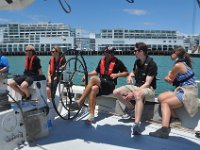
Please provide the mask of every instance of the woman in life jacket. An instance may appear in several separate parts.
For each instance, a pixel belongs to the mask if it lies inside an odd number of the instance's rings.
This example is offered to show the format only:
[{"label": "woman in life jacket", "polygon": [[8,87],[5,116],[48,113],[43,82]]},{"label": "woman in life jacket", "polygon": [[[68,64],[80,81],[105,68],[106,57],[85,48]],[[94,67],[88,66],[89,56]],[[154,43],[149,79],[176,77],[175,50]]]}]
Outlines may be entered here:
[{"label": "woman in life jacket", "polygon": [[51,99],[53,95],[52,94],[53,90],[55,92],[56,90],[59,78],[59,72],[57,72],[58,69],[62,67],[64,67],[64,66],[66,62],[66,60],[64,56],[60,57],[62,53],[62,51],[56,46],[52,48],[51,53],[52,56],[49,62],[48,70],[47,74],[48,72],[47,88],[47,95],[48,99]]},{"label": "woman in life jacket", "polygon": [[25,60],[25,68],[24,73],[23,75],[15,76],[14,76],[13,80],[10,81],[9,85],[16,91],[22,95],[22,100],[30,100],[31,98],[30,89],[29,91],[29,86],[32,85],[34,80],[37,80],[38,76],[41,75],[42,75],[41,64],[40,65],[40,60],[36,55],[35,49],[32,45],[28,45],[27,47],[26,45],[25,52],[26,57]]},{"label": "woman in life jacket", "polygon": [[198,101],[197,97],[198,95],[198,91],[197,86],[195,82],[194,71],[193,73],[192,68],[191,59],[189,55],[188,55],[183,47],[177,47],[174,51],[174,52],[171,56],[172,60],[176,62],[165,78],[165,81],[173,85],[177,88],[173,91],[169,91],[161,93],[158,97],[158,100],[161,105],[162,119],[162,128],[161,128],[154,132],[150,132],[149,135],[151,136],[163,138],[167,138],[169,137],[170,129],[170,119],[174,109],[176,109],[184,106],[191,117],[193,117],[198,111]]}]

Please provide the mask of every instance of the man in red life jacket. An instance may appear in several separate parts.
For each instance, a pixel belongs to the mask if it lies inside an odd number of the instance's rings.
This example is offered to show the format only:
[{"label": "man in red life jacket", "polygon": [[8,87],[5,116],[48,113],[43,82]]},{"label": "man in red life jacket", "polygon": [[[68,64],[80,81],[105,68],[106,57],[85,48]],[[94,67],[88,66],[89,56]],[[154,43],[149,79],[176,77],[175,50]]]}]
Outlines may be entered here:
[{"label": "man in red life jacket", "polygon": [[35,49],[32,45],[28,45],[27,47],[26,45],[25,52],[26,56],[25,61],[25,66],[24,75],[17,76],[13,78],[13,79],[9,84],[14,90],[22,95],[22,100],[29,100],[31,99],[31,95],[28,87],[32,84],[34,80],[37,80],[38,75],[42,75],[41,64],[40,65],[40,60],[36,55]]},{"label": "man in red life jacket", "polygon": [[52,56],[49,62],[48,71],[48,78],[47,95],[48,99],[51,99],[53,95],[52,96],[52,91],[56,92],[54,91],[56,90],[59,78],[59,72],[55,71],[58,69],[65,66],[66,62],[66,60],[64,56],[62,57],[59,56],[63,53],[62,52],[57,46],[55,47],[53,47],[51,51]]},{"label": "man in red life jacket", "polygon": [[[128,76],[128,72],[127,69],[123,63],[119,59],[114,56],[114,52],[115,48],[111,47],[106,47],[104,51],[104,53],[105,57],[101,58],[98,65],[96,69],[88,73],[89,76],[93,76],[94,77],[91,77],[89,82],[85,90],[79,100],[72,104],[70,106],[71,109],[80,109],[84,102],[87,96],[89,95],[89,100],[90,114],[88,120],[87,118],[87,122],[92,123],[94,123],[94,113],[96,102],[96,97],[102,95],[107,95],[112,93],[115,88],[115,86],[117,83],[117,78],[119,77],[123,77]],[[98,76],[94,76],[95,75],[99,75],[99,78]],[[84,81],[84,76],[83,79]]]}]

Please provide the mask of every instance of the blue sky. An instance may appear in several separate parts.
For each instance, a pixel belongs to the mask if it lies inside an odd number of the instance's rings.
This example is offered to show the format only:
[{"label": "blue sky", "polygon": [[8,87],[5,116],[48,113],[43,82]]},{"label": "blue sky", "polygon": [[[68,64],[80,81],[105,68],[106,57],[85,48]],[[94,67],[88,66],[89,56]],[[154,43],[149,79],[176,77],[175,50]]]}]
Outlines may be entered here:
[{"label": "blue sky", "polygon": [[[14,10],[10,11],[6,10],[0,10],[0,23],[16,22],[19,23],[37,23],[42,22],[63,23],[69,25],[74,28],[81,28],[91,32],[98,32],[102,29],[108,28],[110,29],[114,28],[131,29],[140,29],[144,30],[148,29],[165,30],[174,30],[179,31],[186,34],[200,34],[200,9],[197,4],[196,0],[136,0],[133,4],[129,3],[125,0],[68,0],[69,4],[72,9],[71,13],[67,14],[64,12],[59,4],[58,0],[35,0],[31,5],[21,10]],[[196,17],[194,20],[194,15]]]}]

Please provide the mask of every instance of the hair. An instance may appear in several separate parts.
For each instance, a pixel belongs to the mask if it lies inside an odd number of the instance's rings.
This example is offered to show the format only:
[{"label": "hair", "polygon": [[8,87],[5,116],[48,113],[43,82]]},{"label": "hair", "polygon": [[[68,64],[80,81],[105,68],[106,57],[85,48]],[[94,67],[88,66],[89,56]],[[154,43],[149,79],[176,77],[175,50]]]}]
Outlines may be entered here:
[{"label": "hair", "polygon": [[177,62],[181,62],[184,61],[191,69],[192,67],[192,61],[189,55],[190,54],[187,54],[186,50],[181,46],[180,46],[176,48],[175,47],[174,52],[176,52],[176,54],[179,59]]},{"label": "hair", "polygon": [[53,46],[52,49],[54,49],[60,54],[62,54],[62,50],[57,46]]},{"label": "hair", "polygon": [[37,54],[36,53],[35,48],[33,45],[28,45],[24,48],[27,49],[27,48],[32,51],[33,55]]},{"label": "hair", "polygon": [[135,46],[138,50],[142,50],[145,54],[146,56],[148,53],[148,48],[146,44],[142,42],[139,42],[135,44]]}]

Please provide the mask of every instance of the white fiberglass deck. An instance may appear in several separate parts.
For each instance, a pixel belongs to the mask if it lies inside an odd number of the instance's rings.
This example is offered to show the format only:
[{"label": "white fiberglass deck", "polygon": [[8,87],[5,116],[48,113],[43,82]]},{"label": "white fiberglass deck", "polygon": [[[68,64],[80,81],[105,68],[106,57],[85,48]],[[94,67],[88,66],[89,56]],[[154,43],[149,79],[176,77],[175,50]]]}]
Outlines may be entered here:
[{"label": "white fiberglass deck", "polygon": [[132,122],[131,120],[123,120],[118,116],[109,115],[105,113],[100,113],[96,119],[97,123],[90,125],[85,122],[86,117],[80,118],[77,120],[68,120],[66,121],[59,118],[53,121],[53,127],[50,131],[49,136],[38,140],[29,145],[25,146],[22,150],[62,150],[66,149],[71,150],[88,150],[92,149],[97,150],[122,150],[135,149],[150,150],[148,149],[157,150],[178,150],[176,149],[185,150],[196,150],[200,149],[200,139],[196,138],[194,134],[190,131],[185,130],[181,129],[172,129],[169,139],[163,139],[151,137],[148,134],[149,132],[154,131],[160,127],[160,124],[154,124],[145,123],[143,130],[142,135],[130,138],[130,129]]}]

